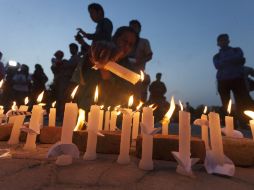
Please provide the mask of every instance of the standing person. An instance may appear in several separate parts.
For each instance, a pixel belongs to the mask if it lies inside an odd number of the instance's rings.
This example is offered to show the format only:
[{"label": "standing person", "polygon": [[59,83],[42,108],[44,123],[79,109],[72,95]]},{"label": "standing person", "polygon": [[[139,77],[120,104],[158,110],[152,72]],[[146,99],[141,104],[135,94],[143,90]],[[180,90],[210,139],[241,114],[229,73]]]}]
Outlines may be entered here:
[{"label": "standing person", "polygon": [[5,74],[5,70],[3,62],[1,61],[2,59],[2,55],[3,55],[1,51],[0,53],[0,82],[3,78],[4,80]]},{"label": "standing person", "polygon": [[141,27],[141,23],[137,20],[132,20],[129,22],[129,26],[134,29],[137,34],[139,38],[136,45],[135,49],[133,51],[130,56],[132,58],[133,64],[135,71],[140,72],[140,70],[145,71],[145,69],[146,63],[152,59],[153,53],[151,49],[149,40],[144,38],[142,38],[140,37]]},{"label": "standing person", "polygon": [[216,78],[217,78],[218,91],[220,96],[224,111],[226,112],[229,100],[230,100],[230,93],[232,90],[235,101],[237,117],[241,125],[242,124],[246,124],[248,120],[244,115],[244,110],[246,110],[249,106],[253,106],[253,101],[250,96],[247,88],[245,83],[244,68],[245,60],[242,49],[238,47],[234,48],[228,45],[230,42],[228,34],[220,34],[217,38],[217,44],[220,48],[219,52],[213,56],[213,61],[214,65],[217,70]]},{"label": "standing person", "polygon": [[[92,43],[98,41],[110,41],[113,29],[113,25],[109,18],[104,17],[104,10],[102,6],[100,4],[96,3],[93,3],[88,5],[88,10],[91,18],[96,24],[97,22],[96,31],[93,33],[88,33],[84,31],[80,28],[76,29],[78,30],[78,35],[76,36],[76,40],[81,42],[80,38],[81,36],[79,35],[82,35],[82,37],[92,41]],[[86,51],[88,47],[86,43],[85,43],[86,47]]]}]

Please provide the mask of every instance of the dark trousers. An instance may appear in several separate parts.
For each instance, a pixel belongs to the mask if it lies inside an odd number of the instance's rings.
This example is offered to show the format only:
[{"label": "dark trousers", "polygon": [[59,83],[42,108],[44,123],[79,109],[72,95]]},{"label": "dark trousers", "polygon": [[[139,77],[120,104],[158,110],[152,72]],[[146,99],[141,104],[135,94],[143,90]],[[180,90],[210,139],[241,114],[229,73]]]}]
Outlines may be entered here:
[{"label": "dark trousers", "polygon": [[244,110],[253,110],[254,106],[254,102],[252,99],[246,86],[245,80],[242,78],[236,78],[238,79],[222,80],[218,80],[218,90],[221,100],[225,112],[226,112],[230,98],[230,94],[232,90],[232,92],[235,100],[236,110],[236,114],[237,118],[241,124],[242,123],[247,124],[249,119],[248,117],[244,115]]}]

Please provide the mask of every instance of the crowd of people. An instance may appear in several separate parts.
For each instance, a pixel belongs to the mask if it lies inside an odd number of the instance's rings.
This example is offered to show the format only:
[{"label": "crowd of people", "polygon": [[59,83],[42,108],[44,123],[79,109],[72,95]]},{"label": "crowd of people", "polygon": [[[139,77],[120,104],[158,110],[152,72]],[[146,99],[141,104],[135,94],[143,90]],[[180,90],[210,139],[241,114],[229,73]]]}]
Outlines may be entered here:
[{"label": "crowd of people", "polygon": [[[127,25],[117,28],[113,34],[113,24],[111,20],[105,16],[103,7],[97,3],[92,3],[88,5],[88,11],[93,22],[97,24],[96,29],[94,33],[89,33],[80,28],[77,29],[77,33],[74,37],[75,43],[69,44],[69,49],[71,56],[69,59],[64,59],[64,52],[60,50],[55,51],[52,61],[51,69],[54,76],[53,81],[47,90],[45,85],[48,80],[41,65],[36,64],[34,73],[29,75],[29,68],[26,64],[21,64],[12,65],[10,61],[5,67],[1,61],[0,68],[0,78],[5,80],[1,97],[1,104],[9,108],[14,100],[19,105],[23,103],[25,97],[29,95],[31,104],[35,103],[39,93],[44,90],[48,91],[46,98],[48,103],[56,100],[57,116],[58,120],[62,119],[64,111],[64,104],[70,100],[70,95],[75,86],[79,84],[79,88],[75,98],[79,108],[85,109],[87,114],[94,101],[94,94],[97,84],[101,92],[97,103],[106,107],[110,106],[113,107],[119,105],[125,106],[128,102],[129,95],[134,95],[135,101],[134,107],[141,101],[147,104],[155,104],[158,106],[154,113],[156,122],[161,120],[168,109],[170,105],[165,96],[167,90],[166,85],[161,81],[162,73],[156,73],[156,80],[151,83],[150,75],[146,74],[144,80],[134,85],[112,73],[105,69],[105,65],[110,61],[114,61],[128,69],[139,74],[142,70],[145,74],[146,64],[153,58],[153,53],[148,39],[140,37],[142,26],[139,20],[133,19]],[[242,111],[254,106],[253,101],[249,93],[254,87],[254,82],[250,79],[249,75],[254,76],[254,69],[244,66],[245,60],[241,48],[233,48],[229,46],[229,38],[228,34],[220,34],[217,39],[217,43],[221,50],[213,58],[214,65],[217,70],[218,91],[223,105],[224,115],[230,98],[230,92],[232,91],[235,99],[236,109],[236,113],[238,121],[246,123],[246,119]],[[186,107],[191,108],[188,103]],[[1,52],[0,60],[2,56]]]}]

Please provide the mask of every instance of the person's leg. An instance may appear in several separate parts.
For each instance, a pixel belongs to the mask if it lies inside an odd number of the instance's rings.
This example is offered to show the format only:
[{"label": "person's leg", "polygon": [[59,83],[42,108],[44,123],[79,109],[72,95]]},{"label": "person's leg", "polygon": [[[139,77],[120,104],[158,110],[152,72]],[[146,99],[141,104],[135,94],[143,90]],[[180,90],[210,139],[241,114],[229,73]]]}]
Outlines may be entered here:
[{"label": "person's leg", "polygon": [[231,90],[230,86],[230,82],[227,80],[223,81],[223,80],[219,81],[218,82],[218,92],[220,96],[224,112],[226,113],[227,108],[229,100],[230,100],[230,90]]}]

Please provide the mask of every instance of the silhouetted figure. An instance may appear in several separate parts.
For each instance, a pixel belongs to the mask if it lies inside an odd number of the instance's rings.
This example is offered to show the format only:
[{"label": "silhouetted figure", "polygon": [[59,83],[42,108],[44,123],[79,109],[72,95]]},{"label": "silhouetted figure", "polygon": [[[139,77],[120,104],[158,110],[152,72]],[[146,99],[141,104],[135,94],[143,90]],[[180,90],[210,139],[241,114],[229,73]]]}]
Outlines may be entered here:
[{"label": "silhouetted figure", "polygon": [[139,37],[138,41],[135,47],[135,48],[131,54],[130,57],[132,61],[135,71],[140,72],[140,70],[144,71],[145,69],[146,63],[152,59],[153,52],[152,51],[148,39],[142,38],[140,37],[141,27],[141,23],[137,20],[132,20],[129,22],[129,26],[135,30]]},{"label": "silhouetted figure", "polygon": [[5,74],[5,70],[3,62],[1,61],[2,59],[2,55],[3,55],[1,51],[0,53],[0,82],[3,78],[4,80]]},{"label": "silhouetted figure", "polygon": [[88,33],[84,31],[80,28],[78,28],[78,33],[76,37],[75,37],[78,42],[83,46],[83,51],[87,51],[87,50],[89,47],[87,43],[83,40],[82,41],[82,37],[93,41],[91,42],[102,41],[110,41],[113,29],[113,27],[112,23],[109,18],[104,17],[104,10],[102,6],[100,4],[96,3],[92,3],[88,5],[88,10],[91,18],[96,24],[97,22],[96,31],[93,33]]},{"label": "silhouetted figure", "polygon": [[228,34],[220,34],[217,38],[217,44],[220,48],[219,52],[213,57],[213,61],[214,65],[217,70],[216,76],[218,85],[218,90],[221,100],[225,113],[226,113],[227,108],[230,97],[230,93],[232,90],[235,101],[237,116],[240,122],[240,124],[244,125],[248,123],[248,118],[244,115],[243,111],[253,106],[253,102],[250,96],[247,88],[245,82],[244,73],[244,69],[245,59],[242,51],[240,47],[234,48],[229,46],[230,41]]},{"label": "silhouetted figure", "polygon": [[166,100],[165,96],[164,96],[167,90],[165,85],[162,81],[161,83],[161,78],[162,74],[161,73],[157,73],[156,76],[156,81],[153,81],[149,87],[150,95],[148,103],[150,104],[154,104],[158,107],[157,108],[154,112],[155,122],[157,122],[161,120],[163,118],[169,107],[169,103]]},{"label": "silhouetted figure", "polygon": [[246,66],[244,66],[244,72],[245,80],[248,91],[253,91],[254,89],[254,81],[252,77],[254,77],[254,69],[250,67]]},{"label": "silhouetted figure", "polygon": [[46,86],[45,85],[48,80],[48,78],[44,72],[44,71],[41,65],[39,64],[35,64],[35,69],[32,75],[32,81],[33,81],[32,85],[32,89],[31,102],[32,100],[33,104],[35,104],[38,97],[41,92],[46,90]]},{"label": "silhouetted figure", "polygon": [[22,64],[20,68],[14,75],[12,79],[13,83],[12,87],[13,89],[14,95],[14,99],[17,103],[17,105],[21,105],[24,104],[24,101],[26,97],[28,97],[29,94],[31,89],[31,77],[29,74],[29,68],[27,65],[23,64]]}]

